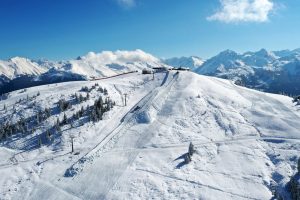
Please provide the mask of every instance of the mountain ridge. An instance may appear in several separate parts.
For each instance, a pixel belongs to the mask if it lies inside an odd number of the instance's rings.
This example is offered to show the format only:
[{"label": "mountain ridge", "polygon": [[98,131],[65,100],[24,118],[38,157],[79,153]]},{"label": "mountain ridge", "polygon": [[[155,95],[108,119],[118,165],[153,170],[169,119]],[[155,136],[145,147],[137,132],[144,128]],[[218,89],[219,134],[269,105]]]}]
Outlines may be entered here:
[{"label": "mountain ridge", "polygon": [[[0,92],[3,93],[15,90],[22,86],[13,88],[14,82],[24,77],[24,81],[30,81],[32,86],[42,84],[42,83],[35,83],[35,80],[44,79],[43,83],[48,83],[67,81],[86,80],[92,78],[98,78],[112,76],[121,73],[131,71],[140,71],[145,68],[162,67],[185,67],[199,74],[219,77],[236,81],[241,85],[251,88],[274,93],[283,93],[291,95],[295,95],[300,94],[300,88],[297,86],[300,82],[300,49],[275,51],[268,51],[262,48],[258,51],[250,51],[243,53],[238,53],[228,49],[209,59],[204,60],[196,56],[184,57],[175,57],[167,59],[161,59],[154,56],[139,49],[132,51],[105,51],[98,53],[90,52],[83,56],[80,56],[75,59],[65,61],[31,60],[26,58],[16,57],[3,61],[0,60]],[[62,79],[63,73],[68,78]],[[4,90],[5,87],[12,89]]]}]

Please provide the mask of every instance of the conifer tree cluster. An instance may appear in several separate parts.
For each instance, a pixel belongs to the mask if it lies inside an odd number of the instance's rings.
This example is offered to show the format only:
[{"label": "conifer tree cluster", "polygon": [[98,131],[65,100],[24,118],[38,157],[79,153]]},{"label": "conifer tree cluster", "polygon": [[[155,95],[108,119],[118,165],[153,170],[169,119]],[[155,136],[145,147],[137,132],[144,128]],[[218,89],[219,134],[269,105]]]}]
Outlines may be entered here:
[{"label": "conifer tree cluster", "polygon": [[80,91],[85,92],[90,92],[95,89],[96,89],[96,87],[100,86],[98,85],[100,84],[96,83],[92,86],[91,87],[91,88],[86,87],[88,86],[83,86]]},{"label": "conifer tree cluster", "polygon": [[[62,118],[57,118],[53,126],[40,135],[37,140],[37,145],[40,146],[42,145],[42,140],[52,141],[52,133],[61,132],[61,127],[67,125],[71,125],[72,129],[77,120],[82,119],[76,123],[82,124],[91,121],[96,122],[102,119],[104,113],[109,111],[115,106],[115,102],[111,100],[108,96],[108,92],[106,88],[101,88],[98,83],[90,87],[82,87],[80,90],[86,92],[86,95],[79,92],[74,94],[73,97],[78,104],[91,98],[89,93],[94,89],[102,94],[95,100],[93,105],[81,106],[81,109],[73,113],[73,115],[68,117],[65,111],[72,107],[72,101],[68,101],[64,99],[60,99],[57,104],[60,112],[64,112]],[[14,123],[6,122],[0,125],[0,140],[4,140],[15,134],[31,134],[35,132],[38,126],[42,123],[48,118],[51,117],[52,113],[51,109],[47,108],[41,110],[32,116],[25,119],[21,118],[18,122]],[[37,94],[31,97],[28,94],[26,98],[17,100],[20,104],[23,101],[27,102],[27,101],[31,100],[40,95],[40,91]],[[32,101],[27,104],[28,108],[33,108],[37,107],[37,101]],[[17,110],[17,106],[13,105],[14,114]],[[4,103],[3,110],[7,110],[7,107]]]},{"label": "conifer tree cluster", "polygon": [[90,98],[90,96],[88,92],[84,98],[82,94],[77,95],[79,94],[76,93],[72,96],[74,96],[76,102],[79,103],[86,101]]},{"label": "conifer tree cluster", "polygon": [[105,94],[103,95],[108,95],[108,92],[106,88],[99,87],[97,90],[99,92]]},{"label": "conifer tree cluster", "polygon": [[40,96],[40,92],[38,91],[39,92],[35,95],[31,96],[31,97],[27,94],[26,98],[21,98],[19,99],[14,103],[19,104],[21,103],[24,102],[26,103],[26,102],[34,100],[37,96]]},{"label": "conifer tree cluster", "polygon": [[295,175],[291,176],[290,180],[288,184],[288,189],[291,195],[291,199],[295,200],[299,200],[300,198],[300,159],[299,157],[297,165],[298,164],[297,168],[298,172]]},{"label": "conifer tree cluster", "polygon": [[297,105],[300,105],[300,94],[299,96],[295,96],[293,99],[293,103],[297,103]]},{"label": "conifer tree cluster", "polygon": [[30,117],[25,119],[23,118],[19,119],[16,123],[11,123],[7,122],[2,125],[0,125],[0,140],[4,140],[13,135],[19,133],[26,134],[30,134],[34,132],[35,131],[34,128],[35,125],[38,125],[44,121],[51,116],[51,111],[49,108],[45,108],[43,111],[40,111],[34,115]]},{"label": "conifer tree cluster", "polygon": [[104,113],[107,112],[112,109],[115,104],[116,103],[109,98],[106,98],[104,102],[101,96],[96,100],[95,99],[94,105],[91,109],[90,114],[90,119],[95,122],[96,121],[102,120],[102,118]]},{"label": "conifer tree cluster", "polygon": [[61,112],[65,111],[66,110],[71,108],[72,107],[71,103],[67,101],[64,99],[60,99],[58,103],[58,106]]}]

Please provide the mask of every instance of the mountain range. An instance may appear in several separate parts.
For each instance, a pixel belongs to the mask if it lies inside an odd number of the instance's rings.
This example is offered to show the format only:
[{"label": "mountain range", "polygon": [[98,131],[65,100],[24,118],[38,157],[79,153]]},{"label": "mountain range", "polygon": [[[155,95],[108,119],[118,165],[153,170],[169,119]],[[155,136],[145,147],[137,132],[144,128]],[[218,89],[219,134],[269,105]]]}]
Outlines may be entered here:
[{"label": "mountain range", "polygon": [[254,52],[248,52],[240,54],[230,50],[226,50],[215,56],[209,59],[202,65],[195,70],[196,73],[218,77],[232,80],[241,85],[251,88],[273,93],[283,93],[293,95],[300,94],[300,89],[299,85],[300,81],[300,49],[289,51],[291,50],[276,51],[270,52],[262,48],[260,51]]},{"label": "mountain range", "polygon": [[282,93],[290,95],[296,95],[300,94],[300,49],[275,51],[269,51],[262,49],[256,52],[246,52],[241,54],[231,50],[226,50],[211,58],[206,60],[196,56],[184,57],[177,57],[166,59],[161,59],[156,57],[141,50],[127,51],[104,51],[100,53],[91,52],[84,56],[81,56],[75,59],[66,61],[33,60],[19,57],[15,57],[5,61],[0,61],[0,94],[6,93],[18,89],[39,85],[68,81],[74,81],[113,76],[125,72],[133,71],[162,66],[167,67],[187,67],[198,74],[214,76],[221,78],[229,79],[240,85],[255,89],[273,93]]},{"label": "mountain range", "polygon": [[289,95],[300,95],[300,49],[275,51],[267,51],[266,49],[262,49],[256,52],[246,52],[241,54],[231,50],[226,50],[211,58],[202,62],[197,61],[193,61],[193,57],[189,57],[173,58],[165,60],[166,63],[172,66],[178,66],[187,67],[199,74],[213,76],[228,79],[233,81],[237,84],[251,88],[273,93],[281,93]]},{"label": "mountain range", "polygon": [[151,55],[140,50],[133,51],[117,51],[113,52],[109,51],[104,51],[100,53],[89,52],[87,55],[79,57],[75,59],[66,61],[33,60],[25,58],[17,57],[12,58],[6,61],[0,61],[0,94],[28,87],[61,82],[72,81],[87,80],[93,78],[99,78],[112,76],[126,72],[140,70],[150,67],[166,66],[161,60]]}]

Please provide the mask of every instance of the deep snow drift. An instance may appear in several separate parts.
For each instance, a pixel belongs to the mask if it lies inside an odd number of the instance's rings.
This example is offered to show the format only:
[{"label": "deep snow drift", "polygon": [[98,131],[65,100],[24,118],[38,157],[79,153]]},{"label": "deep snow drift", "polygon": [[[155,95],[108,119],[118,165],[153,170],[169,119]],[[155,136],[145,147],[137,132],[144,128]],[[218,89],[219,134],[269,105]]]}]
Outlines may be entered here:
[{"label": "deep snow drift", "polygon": [[[39,131],[31,135],[15,137],[0,144],[0,199],[151,199],[271,199],[274,190],[286,196],[284,186],[296,169],[297,158],[300,150],[300,120],[299,107],[295,106],[289,97],[260,92],[237,86],[226,80],[198,75],[191,72],[167,72],[156,74],[153,81],[151,75],[143,75],[136,73],[103,80],[62,83],[29,88],[26,92],[18,91],[12,92],[7,100],[0,101],[1,120],[8,118],[12,120],[33,115],[39,109],[54,107],[59,98],[63,97],[67,99],[74,93],[79,91],[82,86],[91,86],[97,83],[108,90],[108,96],[116,101],[116,105],[112,110],[105,114],[104,119],[96,123],[86,123],[78,127],[64,126],[55,144],[45,144],[39,149],[22,150],[26,142],[30,141]],[[83,105],[91,105],[100,94],[96,91],[92,91],[89,100],[73,107],[65,113],[70,116]],[[188,145],[192,140],[197,150],[189,164],[184,163],[182,157],[187,151]],[[35,100],[37,107],[30,107],[28,102],[14,105],[19,99],[36,94],[39,90],[40,94]],[[47,122],[39,126],[41,130],[54,124],[57,114],[50,117]],[[77,155],[70,153],[70,135],[75,136],[75,151]],[[128,105],[123,107],[124,93],[128,94]],[[2,110],[5,103],[7,111]]]}]

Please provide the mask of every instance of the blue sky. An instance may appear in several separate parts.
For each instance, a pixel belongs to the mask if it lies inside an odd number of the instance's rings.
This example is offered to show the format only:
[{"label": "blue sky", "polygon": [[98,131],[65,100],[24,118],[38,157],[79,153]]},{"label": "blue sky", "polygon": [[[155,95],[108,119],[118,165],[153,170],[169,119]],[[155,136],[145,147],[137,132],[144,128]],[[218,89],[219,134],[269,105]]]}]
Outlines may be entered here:
[{"label": "blue sky", "polygon": [[80,55],[84,55],[90,51],[99,52],[105,50],[129,50],[140,49],[159,57],[166,57],[197,55],[204,58],[208,58],[226,49],[231,49],[240,52],[265,48],[272,50],[300,48],[300,1],[296,0],[158,0],[0,0],[0,59],[5,59],[16,56],[22,56],[32,58],[46,58],[55,60],[75,58]]}]

